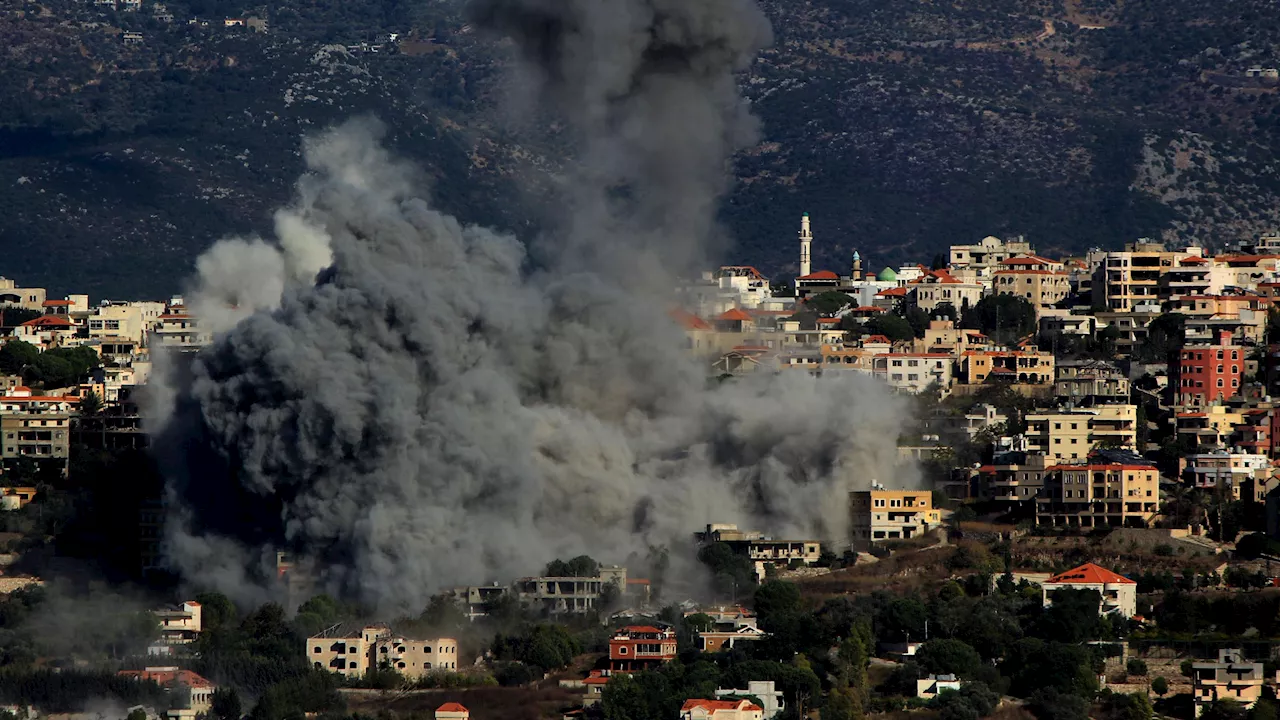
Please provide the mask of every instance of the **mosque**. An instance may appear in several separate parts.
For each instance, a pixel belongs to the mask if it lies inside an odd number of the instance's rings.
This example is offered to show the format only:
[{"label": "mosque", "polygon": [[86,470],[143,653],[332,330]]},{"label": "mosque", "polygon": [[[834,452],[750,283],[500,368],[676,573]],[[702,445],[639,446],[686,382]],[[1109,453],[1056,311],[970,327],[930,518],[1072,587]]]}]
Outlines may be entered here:
[{"label": "mosque", "polygon": [[904,265],[898,271],[886,266],[878,274],[864,273],[860,253],[854,250],[849,273],[844,276],[828,270],[812,271],[812,258],[813,235],[809,212],[802,215],[799,234],[800,248],[799,274],[795,281],[795,294],[798,299],[828,291],[838,291],[849,295],[854,298],[859,306],[870,306],[874,304],[877,296],[884,291],[902,287],[923,275],[926,269],[915,265]]}]

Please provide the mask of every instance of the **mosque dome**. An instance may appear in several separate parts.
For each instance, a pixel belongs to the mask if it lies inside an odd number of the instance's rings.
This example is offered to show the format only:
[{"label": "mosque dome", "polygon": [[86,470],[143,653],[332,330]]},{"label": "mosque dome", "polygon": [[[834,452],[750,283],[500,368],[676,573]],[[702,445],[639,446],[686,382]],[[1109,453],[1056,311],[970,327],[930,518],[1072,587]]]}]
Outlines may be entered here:
[{"label": "mosque dome", "polygon": [[896,272],[892,269],[886,266],[877,276],[877,280],[883,282],[896,282],[897,278]]}]

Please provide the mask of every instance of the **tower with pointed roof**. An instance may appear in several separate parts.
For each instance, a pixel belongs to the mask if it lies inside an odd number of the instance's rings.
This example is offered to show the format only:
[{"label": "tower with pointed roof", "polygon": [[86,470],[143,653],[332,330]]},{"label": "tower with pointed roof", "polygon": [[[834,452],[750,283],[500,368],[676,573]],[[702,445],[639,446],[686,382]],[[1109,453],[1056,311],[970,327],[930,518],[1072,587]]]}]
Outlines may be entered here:
[{"label": "tower with pointed roof", "polygon": [[809,215],[806,211],[802,216],[801,229],[799,233],[800,249],[799,277],[804,277],[810,275],[812,270],[811,263],[811,247],[813,238],[810,226],[810,220]]},{"label": "tower with pointed roof", "polygon": [[853,255],[851,271],[851,281],[855,282],[862,279],[862,263],[859,252],[855,250]]}]

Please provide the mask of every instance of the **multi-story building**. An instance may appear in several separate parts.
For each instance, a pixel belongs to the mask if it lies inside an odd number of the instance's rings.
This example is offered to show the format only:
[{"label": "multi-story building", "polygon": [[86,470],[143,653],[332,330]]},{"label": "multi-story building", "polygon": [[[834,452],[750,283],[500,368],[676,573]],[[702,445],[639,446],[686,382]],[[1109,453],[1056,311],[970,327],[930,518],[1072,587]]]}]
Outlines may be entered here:
[{"label": "multi-story building", "polygon": [[733,696],[739,697],[746,696],[754,697],[760,701],[764,720],[770,720],[785,710],[786,706],[783,691],[776,689],[774,680],[760,681],[750,680],[747,684],[747,689],[717,689],[715,693],[718,698]]},{"label": "multi-story building", "polygon": [[677,650],[676,633],[668,628],[659,628],[651,626],[627,626],[615,632],[609,642],[609,664],[611,672],[634,672],[652,668],[669,662],[676,658]]},{"label": "multi-story building", "polygon": [[1039,525],[1081,527],[1145,527],[1153,520],[1159,509],[1159,472],[1154,466],[1101,463],[1097,464],[1051,466],[1044,474],[1044,486],[1036,502],[1036,521]]},{"label": "multi-story building", "polygon": [[1011,295],[1024,298],[1039,311],[1053,307],[1067,298],[1071,292],[1069,275],[1062,264],[1034,255],[1011,257],[1001,263],[1001,268],[995,271],[992,284],[994,294]]},{"label": "multi-story building", "polygon": [[977,281],[967,281],[956,278],[945,270],[933,270],[911,282],[908,287],[908,297],[911,303],[922,310],[931,313],[943,305],[949,305],[959,312],[978,303],[986,291],[986,285]]},{"label": "multi-story building", "polygon": [[1216,662],[1204,661],[1192,663],[1194,716],[1198,718],[1214,703],[1223,700],[1232,700],[1247,709],[1253,707],[1261,696],[1264,686],[1270,682],[1280,681],[1280,673],[1269,677],[1263,662],[1255,662],[1245,659],[1242,649],[1220,649]]},{"label": "multi-story building", "polygon": [[764,720],[764,709],[748,700],[724,700],[688,699],[681,708],[680,720]]},{"label": "multi-story building", "polygon": [[42,349],[50,349],[78,344],[79,329],[75,323],[66,317],[57,315],[45,315],[22,323],[14,329],[13,338],[36,346]]},{"label": "multi-story building", "polygon": [[199,320],[187,312],[183,305],[171,305],[165,313],[157,318],[157,323],[150,332],[148,343],[151,347],[174,349],[184,352],[195,352],[212,341],[212,336],[206,331],[202,329]]},{"label": "multi-story building", "polygon": [[1048,607],[1052,605],[1055,594],[1061,590],[1093,590],[1100,595],[1099,613],[1104,615],[1113,614],[1126,618],[1136,615],[1137,582],[1093,563],[1088,563],[1053,576],[1041,584],[1043,606]]},{"label": "multi-story building", "polygon": [[1193,450],[1222,448],[1231,445],[1237,427],[1245,423],[1245,414],[1241,409],[1223,405],[1212,405],[1193,411],[1184,411],[1175,413],[1176,436]]},{"label": "multi-story building", "polygon": [[949,266],[956,271],[966,270],[978,277],[990,277],[992,273],[1000,268],[1002,262],[1018,255],[1027,255],[1032,253],[1031,245],[1021,236],[1007,242],[993,236],[988,236],[975,245],[954,245],[950,247],[949,258]]},{"label": "multi-story building", "polygon": [[173,646],[189,644],[195,641],[202,629],[202,605],[193,600],[183,602],[175,606],[153,611],[159,625],[159,637],[149,653],[155,655],[170,655]]},{"label": "multi-story building", "polygon": [[990,464],[977,468],[978,490],[980,497],[1004,503],[1034,503],[1044,483],[1044,475],[1046,468],[1046,456],[1038,453],[1014,452],[998,453]]},{"label": "multi-story building", "polygon": [[1260,503],[1265,501],[1265,495],[1279,484],[1273,472],[1270,458],[1266,455],[1222,450],[1217,452],[1187,455],[1179,459],[1183,481],[1195,488],[1208,491],[1221,491],[1229,494],[1232,500],[1246,500]]},{"label": "multi-story building", "polygon": [[1130,395],[1130,380],[1115,364],[1099,360],[1066,360],[1057,362],[1054,389],[1055,397],[1062,401],[1082,405],[1090,405],[1128,402]]},{"label": "multi-story building", "polygon": [[616,566],[601,566],[597,577],[533,577],[519,579],[514,586],[515,592],[523,602],[545,613],[554,614],[570,613],[575,614],[589,612],[595,610],[608,593],[620,601],[627,589],[627,568]]},{"label": "multi-story building", "polygon": [[88,334],[90,338],[108,342],[130,342],[136,346],[141,346],[145,343],[148,329],[159,320],[161,313],[150,315],[153,306],[164,307],[158,303],[137,303],[135,304],[111,304],[101,306],[95,309],[88,319]]},{"label": "multi-story building", "polygon": [[935,385],[945,391],[953,382],[953,369],[956,358],[949,353],[886,353],[873,357],[873,374],[895,389],[912,394],[918,394]]},{"label": "multi-story building", "polygon": [[1212,295],[1221,293],[1230,282],[1232,271],[1228,268],[1202,256],[1189,255],[1178,260],[1161,275],[1157,284],[1159,299],[1165,302],[1185,296]]},{"label": "multi-story building", "polygon": [[696,628],[696,646],[702,652],[716,652],[735,647],[738,642],[758,640],[766,635],[759,628],[756,616],[743,608],[734,606],[691,611],[685,613],[686,618],[697,615],[704,614],[711,618],[711,626]]},{"label": "multi-story building", "polygon": [[923,338],[917,339],[912,343],[912,352],[923,353],[947,353],[958,357],[962,353],[969,350],[996,350],[995,344],[980,331],[975,329],[957,328],[952,320],[935,319],[930,321]]},{"label": "multi-story building", "polygon": [[1091,253],[1090,261],[1096,263],[1092,287],[1094,304],[1115,312],[1125,313],[1135,311],[1144,306],[1159,306],[1159,287],[1161,276],[1170,269],[1181,263],[1188,255],[1199,256],[1204,254],[1200,248],[1189,248],[1179,251],[1169,251],[1161,244],[1148,241],[1126,243],[1122,252]]},{"label": "multi-story building", "polygon": [[1055,360],[1053,354],[1036,350],[1015,350],[1011,351],[967,351],[960,356],[960,382],[973,385],[985,383],[988,379],[1021,384],[1044,384],[1053,383],[1055,376]]},{"label": "multi-story building", "polygon": [[1136,448],[1137,410],[1133,404],[1114,404],[1083,408],[1066,408],[1051,412],[1026,415],[1028,429],[1026,436],[1030,451],[1047,455],[1050,464],[1084,463],[1096,447]]},{"label": "multi-story building", "polygon": [[931,490],[908,491],[888,490],[874,484],[871,491],[855,491],[850,493],[851,511],[852,541],[855,547],[865,548],[878,541],[919,537],[940,524],[940,512],[933,507]]},{"label": "multi-story building", "polygon": [[15,281],[11,279],[0,277],[0,308],[7,307],[17,307],[29,310],[38,311],[42,310],[43,304],[46,299],[46,290],[42,288],[28,288],[18,287]]},{"label": "multi-story building", "polygon": [[821,544],[814,540],[796,540],[776,539],[756,531],[742,531],[734,524],[707,524],[705,531],[694,533],[695,541],[701,544],[724,543],[737,554],[745,556],[754,563],[757,577],[763,580],[770,565],[783,570],[793,564],[811,565],[818,560],[821,554]]},{"label": "multi-story building", "polygon": [[74,396],[54,396],[34,395],[30,388],[19,386],[0,396],[0,433],[3,437],[0,455],[6,462],[20,458],[56,461],[65,464],[69,457],[70,420],[80,399]]},{"label": "multi-story building", "polygon": [[1176,401],[1181,408],[1197,408],[1220,402],[1238,394],[1243,378],[1246,349],[1242,346],[1233,343],[1229,333],[1221,333],[1216,344],[1185,345],[1179,352],[1179,359],[1174,386]]},{"label": "multi-story building", "polygon": [[351,678],[359,677],[372,670],[383,668],[394,669],[409,678],[418,678],[435,671],[457,671],[458,653],[457,641],[453,638],[411,639],[395,635],[389,627],[382,625],[371,625],[350,631],[336,630],[308,638],[306,647],[308,661],[316,668],[338,673]]}]

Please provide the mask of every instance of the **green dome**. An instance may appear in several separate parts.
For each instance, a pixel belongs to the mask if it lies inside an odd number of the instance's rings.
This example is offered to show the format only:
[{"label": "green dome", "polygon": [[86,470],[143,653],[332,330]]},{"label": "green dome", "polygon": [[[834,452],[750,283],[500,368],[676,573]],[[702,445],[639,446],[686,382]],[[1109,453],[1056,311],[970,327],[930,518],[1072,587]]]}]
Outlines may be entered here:
[{"label": "green dome", "polygon": [[895,271],[889,267],[885,267],[877,276],[877,281],[888,282],[895,282],[897,279],[897,275]]}]

